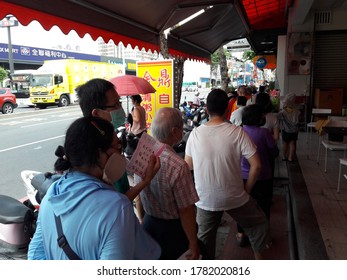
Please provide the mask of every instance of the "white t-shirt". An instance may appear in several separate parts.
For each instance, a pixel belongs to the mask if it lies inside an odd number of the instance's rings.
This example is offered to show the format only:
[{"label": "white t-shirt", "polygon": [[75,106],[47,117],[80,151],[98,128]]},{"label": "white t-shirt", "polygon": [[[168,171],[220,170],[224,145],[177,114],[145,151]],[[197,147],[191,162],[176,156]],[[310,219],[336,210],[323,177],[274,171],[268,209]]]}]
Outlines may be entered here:
[{"label": "white t-shirt", "polygon": [[221,124],[213,126],[208,126],[204,124],[196,128],[190,133],[187,143],[185,154],[192,157],[196,190],[200,199],[196,204],[201,209],[212,211],[220,211],[227,210],[239,207],[245,204],[249,199],[249,195],[245,192],[244,187],[241,170],[241,157],[249,158],[256,153],[256,147],[252,141],[242,128],[226,122]]},{"label": "white t-shirt", "polygon": [[232,113],[230,119],[230,121],[231,123],[237,125],[235,126],[240,126],[242,123],[242,113],[245,107],[246,106],[240,106],[242,107],[238,107],[238,109],[237,109],[233,112]]}]

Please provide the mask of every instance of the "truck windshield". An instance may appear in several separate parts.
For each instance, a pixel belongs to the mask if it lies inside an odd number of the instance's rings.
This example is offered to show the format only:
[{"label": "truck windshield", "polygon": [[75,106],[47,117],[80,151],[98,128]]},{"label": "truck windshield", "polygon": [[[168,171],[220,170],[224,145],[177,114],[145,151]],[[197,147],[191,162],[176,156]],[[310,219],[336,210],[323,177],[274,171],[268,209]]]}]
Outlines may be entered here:
[{"label": "truck windshield", "polygon": [[52,76],[50,75],[33,75],[32,81],[31,85],[34,86],[51,86],[53,85]]},{"label": "truck windshield", "polygon": [[29,90],[29,87],[31,82],[32,76],[31,74],[25,75],[19,75],[13,74],[11,75],[13,87],[12,90],[18,90],[16,91],[23,90]]}]

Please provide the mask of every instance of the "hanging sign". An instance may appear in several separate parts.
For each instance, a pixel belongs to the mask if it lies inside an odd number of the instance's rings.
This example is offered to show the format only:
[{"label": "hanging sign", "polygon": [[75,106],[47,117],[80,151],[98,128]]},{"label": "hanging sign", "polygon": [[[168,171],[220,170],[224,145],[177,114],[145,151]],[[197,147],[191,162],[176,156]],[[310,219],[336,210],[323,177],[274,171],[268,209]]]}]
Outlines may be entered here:
[{"label": "hanging sign", "polygon": [[262,69],[266,67],[267,63],[267,62],[266,58],[262,57],[261,57],[257,59],[256,62],[256,66],[260,69]]}]

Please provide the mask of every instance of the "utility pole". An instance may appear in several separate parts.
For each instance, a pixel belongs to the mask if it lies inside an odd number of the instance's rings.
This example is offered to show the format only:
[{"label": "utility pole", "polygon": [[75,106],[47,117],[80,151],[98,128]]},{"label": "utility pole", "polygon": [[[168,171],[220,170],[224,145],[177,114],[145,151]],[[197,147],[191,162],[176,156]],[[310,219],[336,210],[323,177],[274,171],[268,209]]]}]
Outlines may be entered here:
[{"label": "utility pole", "polygon": [[9,60],[10,72],[11,74],[14,73],[14,65],[12,48],[11,37],[11,27],[18,26],[18,21],[14,19],[11,15],[9,15],[1,21],[0,22],[0,27],[6,27],[8,32],[8,54]]}]

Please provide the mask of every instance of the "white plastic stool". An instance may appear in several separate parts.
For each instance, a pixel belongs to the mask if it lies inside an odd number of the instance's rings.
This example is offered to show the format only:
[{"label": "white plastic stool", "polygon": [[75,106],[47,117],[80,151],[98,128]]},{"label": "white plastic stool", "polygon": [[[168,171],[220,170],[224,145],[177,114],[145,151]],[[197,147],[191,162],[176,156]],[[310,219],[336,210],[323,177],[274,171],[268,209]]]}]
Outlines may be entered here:
[{"label": "white plastic stool", "polygon": [[339,168],[338,183],[337,190],[338,194],[340,192],[340,188],[341,174],[342,165],[347,166],[347,158],[340,158],[339,161]]}]

